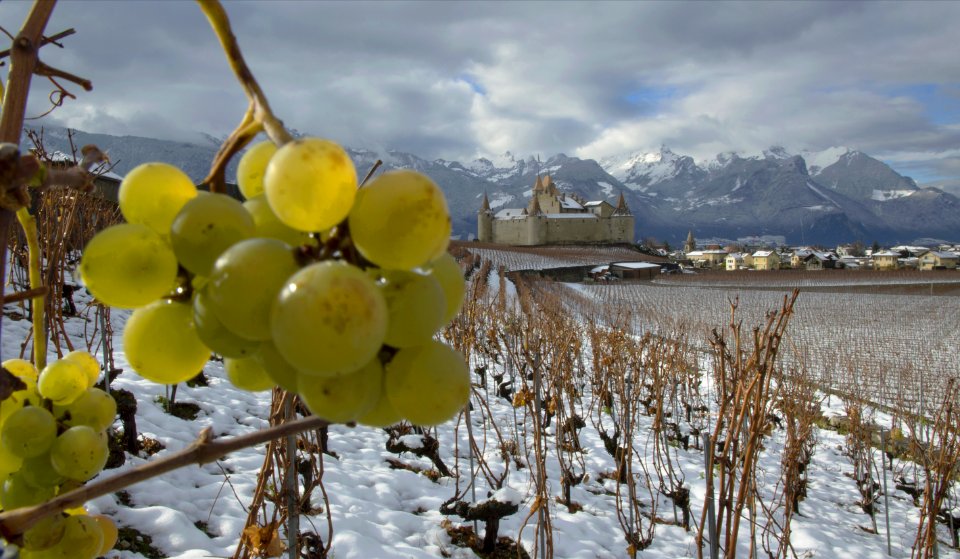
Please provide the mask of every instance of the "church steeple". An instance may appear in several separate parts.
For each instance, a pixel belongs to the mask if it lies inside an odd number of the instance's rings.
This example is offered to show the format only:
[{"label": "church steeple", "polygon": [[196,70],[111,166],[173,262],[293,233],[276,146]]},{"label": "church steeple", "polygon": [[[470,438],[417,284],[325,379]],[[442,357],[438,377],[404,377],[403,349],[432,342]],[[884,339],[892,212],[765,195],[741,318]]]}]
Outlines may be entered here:
[{"label": "church steeple", "polygon": [[696,243],[693,235],[692,230],[689,230],[688,236],[686,241],[684,245],[684,252],[688,253],[696,250]]},{"label": "church steeple", "polygon": [[619,198],[616,209],[613,213],[614,216],[632,216],[632,213],[626,203],[625,198],[621,191]]}]

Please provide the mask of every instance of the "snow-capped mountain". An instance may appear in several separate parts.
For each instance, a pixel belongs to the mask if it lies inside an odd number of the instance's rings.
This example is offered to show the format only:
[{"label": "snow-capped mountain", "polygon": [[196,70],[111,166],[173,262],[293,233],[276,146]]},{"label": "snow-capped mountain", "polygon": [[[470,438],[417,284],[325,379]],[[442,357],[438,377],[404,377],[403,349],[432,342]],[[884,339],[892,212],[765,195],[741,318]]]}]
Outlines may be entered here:
[{"label": "snow-capped mountain", "polygon": [[[832,244],[851,241],[908,242],[921,236],[960,241],[960,198],[935,188],[922,188],[881,161],[859,151],[843,147],[793,153],[777,145],[754,155],[726,152],[701,162],[663,146],[655,152],[634,152],[595,161],[560,154],[544,159],[510,153],[466,162],[424,159],[413,154],[390,150],[348,149],[362,178],[378,159],[384,162],[381,169],[414,168],[430,176],[445,190],[453,219],[454,233],[466,239],[476,234],[476,214],[485,193],[493,209],[525,207],[537,175],[550,174],[559,189],[592,200],[615,201],[622,192],[636,219],[636,238],[652,236],[678,245],[692,228],[697,237],[735,238],[754,235],[783,235],[791,242]],[[74,132],[74,145],[96,144],[109,153],[120,176],[144,161],[165,161],[178,165],[198,182],[206,175],[216,150],[214,138],[201,139],[194,143]],[[65,130],[49,127],[45,132],[46,150],[70,150]],[[230,181],[235,175],[235,160],[226,173]]]}]

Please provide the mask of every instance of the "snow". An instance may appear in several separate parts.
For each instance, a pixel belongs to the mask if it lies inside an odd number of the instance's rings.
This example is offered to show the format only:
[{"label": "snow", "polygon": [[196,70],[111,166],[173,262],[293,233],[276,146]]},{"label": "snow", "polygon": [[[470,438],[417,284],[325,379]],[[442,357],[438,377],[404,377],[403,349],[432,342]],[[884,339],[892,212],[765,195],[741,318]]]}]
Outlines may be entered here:
[{"label": "snow", "polygon": [[835,208],[840,206],[831,198],[818,188],[812,182],[808,181],[807,186],[818,195],[831,203]]},{"label": "snow", "polygon": [[608,196],[608,197],[612,194],[614,189],[613,185],[603,181],[599,181],[597,184],[601,187],[601,190],[604,196]]},{"label": "snow", "polygon": [[494,194],[492,199],[488,199],[491,210],[505,205],[510,202],[514,200],[514,196],[506,193],[499,192]]},{"label": "snow", "polygon": [[[457,482],[445,477],[437,483],[410,471],[390,469],[385,459],[398,457],[385,451],[386,434],[381,430],[337,425],[330,428],[329,446],[339,457],[323,456],[323,480],[333,521],[332,555],[338,559],[476,557],[472,552],[454,547],[442,526],[445,521],[458,519],[438,514],[439,506],[457,492]],[[88,502],[89,512],[107,514],[120,524],[147,534],[164,557],[178,559],[232,556],[246,517],[264,455],[264,445],[236,452],[212,464],[186,467],[128,488],[131,504],[124,506],[114,494]],[[164,413],[156,401],[166,390],[130,372],[119,335],[115,339],[116,365],[124,370],[112,386],[132,391],[138,398],[137,424],[142,434],[160,441],[166,448],[152,458],[128,456],[126,465],[102,474],[107,477],[187,447],[206,426],[218,437],[234,437],[266,426],[270,395],[236,390],[226,380],[221,363],[210,361],[205,367],[209,387],[180,387],[177,400],[199,404],[201,411],[196,421],[185,421]],[[855,505],[859,497],[854,484],[845,474],[851,470],[849,458],[842,453],[843,436],[819,429],[814,460],[809,469],[808,494],[793,525],[793,545],[800,557],[885,558],[885,528],[879,515],[880,534],[869,534],[859,528],[870,521]],[[551,516],[555,558],[627,557],[616,512],[615,483],[599,479],[599,473],[612,470],[615,466],[590,422],[580,433],[588,479],[572,489],[572,497],[583,509],[575,514],[552,500],[545,504]],[[484,418],[478,405],[472,417],[474,431],[490,448],[486,456],[495,469],[501,464],[493,439],[487,440],[494,424],[521,439],[521,446],[533,443],[522,422],[515,422],[517,410],[508,402],[492,395],[492,378],[487,385],[475,384],[474,399],[485,397],[491,416]],[[524,519],[536,507],[530,467],[511,471],[504,487],[493,489],[479,476],[476,494],[520,506],[520,511],[501,520],[500,534],[518,539]],[[890,512],[894,557],[908,557],[918,517],[910,499],[890,482]],[[695,533],[670,524],[657,524],[653,544],[640,554],[646,559],[667,559],[696,557]],[[435,432],[446,465],[460,468],[460,490],[469,482],[466,430],[461,420],[440,426]],[[691,491],[694,518],[698,523],[705,492],[702,452],[671,448],[675,466]],[[2,346],[4,359],[19,355],[29,329],[29,322],[4,316]],[[764,441],[761,471],[776,472],[784,435],[781,428]],[[639,461],[650,461],[648,437],[652,418],[642,416],[633,447]],[[547,479],[552,496],[559,493],[560,471],[555,452],[547,452]],[[301,516],[301,530],[312,530],[326,539],[324,516]],[[82,344],[86,322],[81,319],[67,319],[68,335]],[[492,290],[506,289],[509,301],[517,295],[511,282],[501,285],[495,270],[487,278]],[[599,300],[601,291],[581,285],[569,285],[575,293]],[[110,559],[145,559],[141,554],[127,550],[110,552]],[[527,524],[520,539],[528,550],[532,549],[535,527]],[[118,335],[129,313],[114,310],[111,317]],[[658,500],[657,518],[672,519],[669,501]],[[404,454],[403,462],[429,468],[429,462]],[[737,555],[747,557],[748,538],[743,537]],[[422,442],[419,435],[402,438],[409,447]],[[940,548],[941,557],[958,557],[945,545]],[[89,300],[79,292],[76,299],[82,311]],[[544,438],[553,449],[555,431]],[[211,536],[196,526],[204,521]],[[454,454],[454,442],[459,442],[459,454]],[[773,483],[759,488],[767,492]]]},{"label": "snow", "polygon": [[872,192],[871,199],[877,201],[884,201],[906,197],[918,192],[917,190],[882,190],[874,189]]},{"label": "snow", "polygon": [[827,167],[835,163],[844,155],[852,151],[846,147],[831,147],[820,151],[801,151],[800,154],[807,164],[808,170],[811,176],[815,176]]}]

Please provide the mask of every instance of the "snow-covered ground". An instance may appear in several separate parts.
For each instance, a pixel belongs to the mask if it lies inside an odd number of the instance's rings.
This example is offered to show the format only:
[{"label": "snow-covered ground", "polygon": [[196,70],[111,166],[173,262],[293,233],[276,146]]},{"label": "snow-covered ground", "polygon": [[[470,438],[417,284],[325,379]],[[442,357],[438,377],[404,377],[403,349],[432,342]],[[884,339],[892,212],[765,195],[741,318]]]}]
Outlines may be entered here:
[{"label": "snow-covered ground", "polygon": [[[467,430],[462,416],[436,430],[442,461],[461,478],[440,478],[438,483],[411,471],[390,469],[388,457],[426,470],[432,463],[408,454],[398,456],[385,450],[387,435],[382,429],[336,426],[330,429],[329,447],[339,457],[323,456],[323,479],[333,520],[333,558],[346,559],[444,557],[474,557],[473,552],[453,546],[444,523],[471,525],[457,517],[440,515],[439,506],[458,492],[465,493],[470,477]],[[164,558],[232,557],[245,521],[265,451],[264,445],[234,453],[206,467],[191,466],[128,488],[128,505],[115,495],[98,498],[87,505],[91,512],[102,512],[152,538],[152,544]],[[866,532],[871,520],[855,505],[859,498],[855,482],[844,474],[852,470],[841,434],[819,429],[807,496],[793,525],[793,545],[799,557],[867,559],[887,557],[882,511],[878,517],[879,535]],[[221,363],[210,361],[205,368],[210,386],[178,389],[177,401],[198,403],[201,411],[196,421],[185,421],[164,413],[156,401],[166,390],[135,375],[127,364],[117,335],[116,364],[125,371],[112,386],[132,391],[138,398],[137,424],[141,434],[159,441],[167,448],[149,459],[157,459],[188,446],[206,426],[218,437],[240,435],[265,426],[270,403],[268,393],[253,394],[235,389],[226,379]],[[615,470],[614,460],[607,452],[591,420],[580,433],[586,478],[572,489],[572,500],[583,507],[575,513],[554,501],[546,503],[551,519],[554,557],[581,559],[627,557],[626,545],[617,516],[616,483],[600,475]],[[488,373],[486,385],[475,385],[472,427],[481,449],[496,474],[504,469],[493,427],[518,444],[520,468],[513,462],[500,495],[519,502],[519,512],[502,519],[499,532],[532,549],[535,537],[534,490],[530,467],[524,454],[533,452],[529,418],[506,399],[495,396],[495,384]],[[909,557],[919,515],[909,496],[895,489],[889,479],[892,556]],[[696,557],[695,530],[688,532],[676,525],[658,523],[652,545],[638,554],[642,557],[665,559]],[[690,488],[694,522],[700,522],[705,490],[703,453],[673,448],[679,470]],[[4,317],[2,334],[3,359],[18,356],[30,324]],[[560,470],[554,430],[548,429],[546,467],[550,495],[560,495]],[[776,478],[784,431],[775,430],[766,443],[759,469]],[[650,417],[641,416],[633,443],[640,462],[649,461]],[[326,519],[320,515],[301,518],[301,530],[312,530],[326,539]],[[674,514],[668,500],[659,498],[656,517],[672,522]],[[83,340],[83,321],[71,320],[68,327],[75,340]],[[489,487],[483,476],[477,476],[476,499],[486,499]],[[742,530],[738,555],[748,557],[749,536]],[[131,551],[114,551],[109,556],[129,559],[145,557]],[[113,311],[114,326],[118,334],[126,313]],[[144,457],[129,457],[121,472],[145,461]],[[959,556],[943,544],[940,557]],[[649,493],[640,489],[640,499],[649,501]],[[497,275],[490,275],[491,286],[497,287]]]}]

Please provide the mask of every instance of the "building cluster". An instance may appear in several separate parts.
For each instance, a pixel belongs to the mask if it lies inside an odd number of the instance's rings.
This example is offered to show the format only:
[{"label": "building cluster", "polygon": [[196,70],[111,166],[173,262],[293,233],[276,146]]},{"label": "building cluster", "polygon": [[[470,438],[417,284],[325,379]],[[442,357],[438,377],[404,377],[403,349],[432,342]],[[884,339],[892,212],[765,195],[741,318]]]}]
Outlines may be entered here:
[{"label": "building cluster", "polygon": [[886,270],[908,269],[929,270],[957,269],[960,261],[960,245],[942,245],[934,248],[907,246],[897,246],[881,250],[857,250],[853,245],[841,245],[833,249],[821,249],[810,247],[794,247],[766,248],[750,251],[730,246],[708,245],[699,249],[691,231],[688,237],[683,250],[673,255],[674,259],[683,262],[694,268],[708,269],[741,270],[747,269],[758,270],[799,269],[813,270],[836,269],[863,269]]}]

